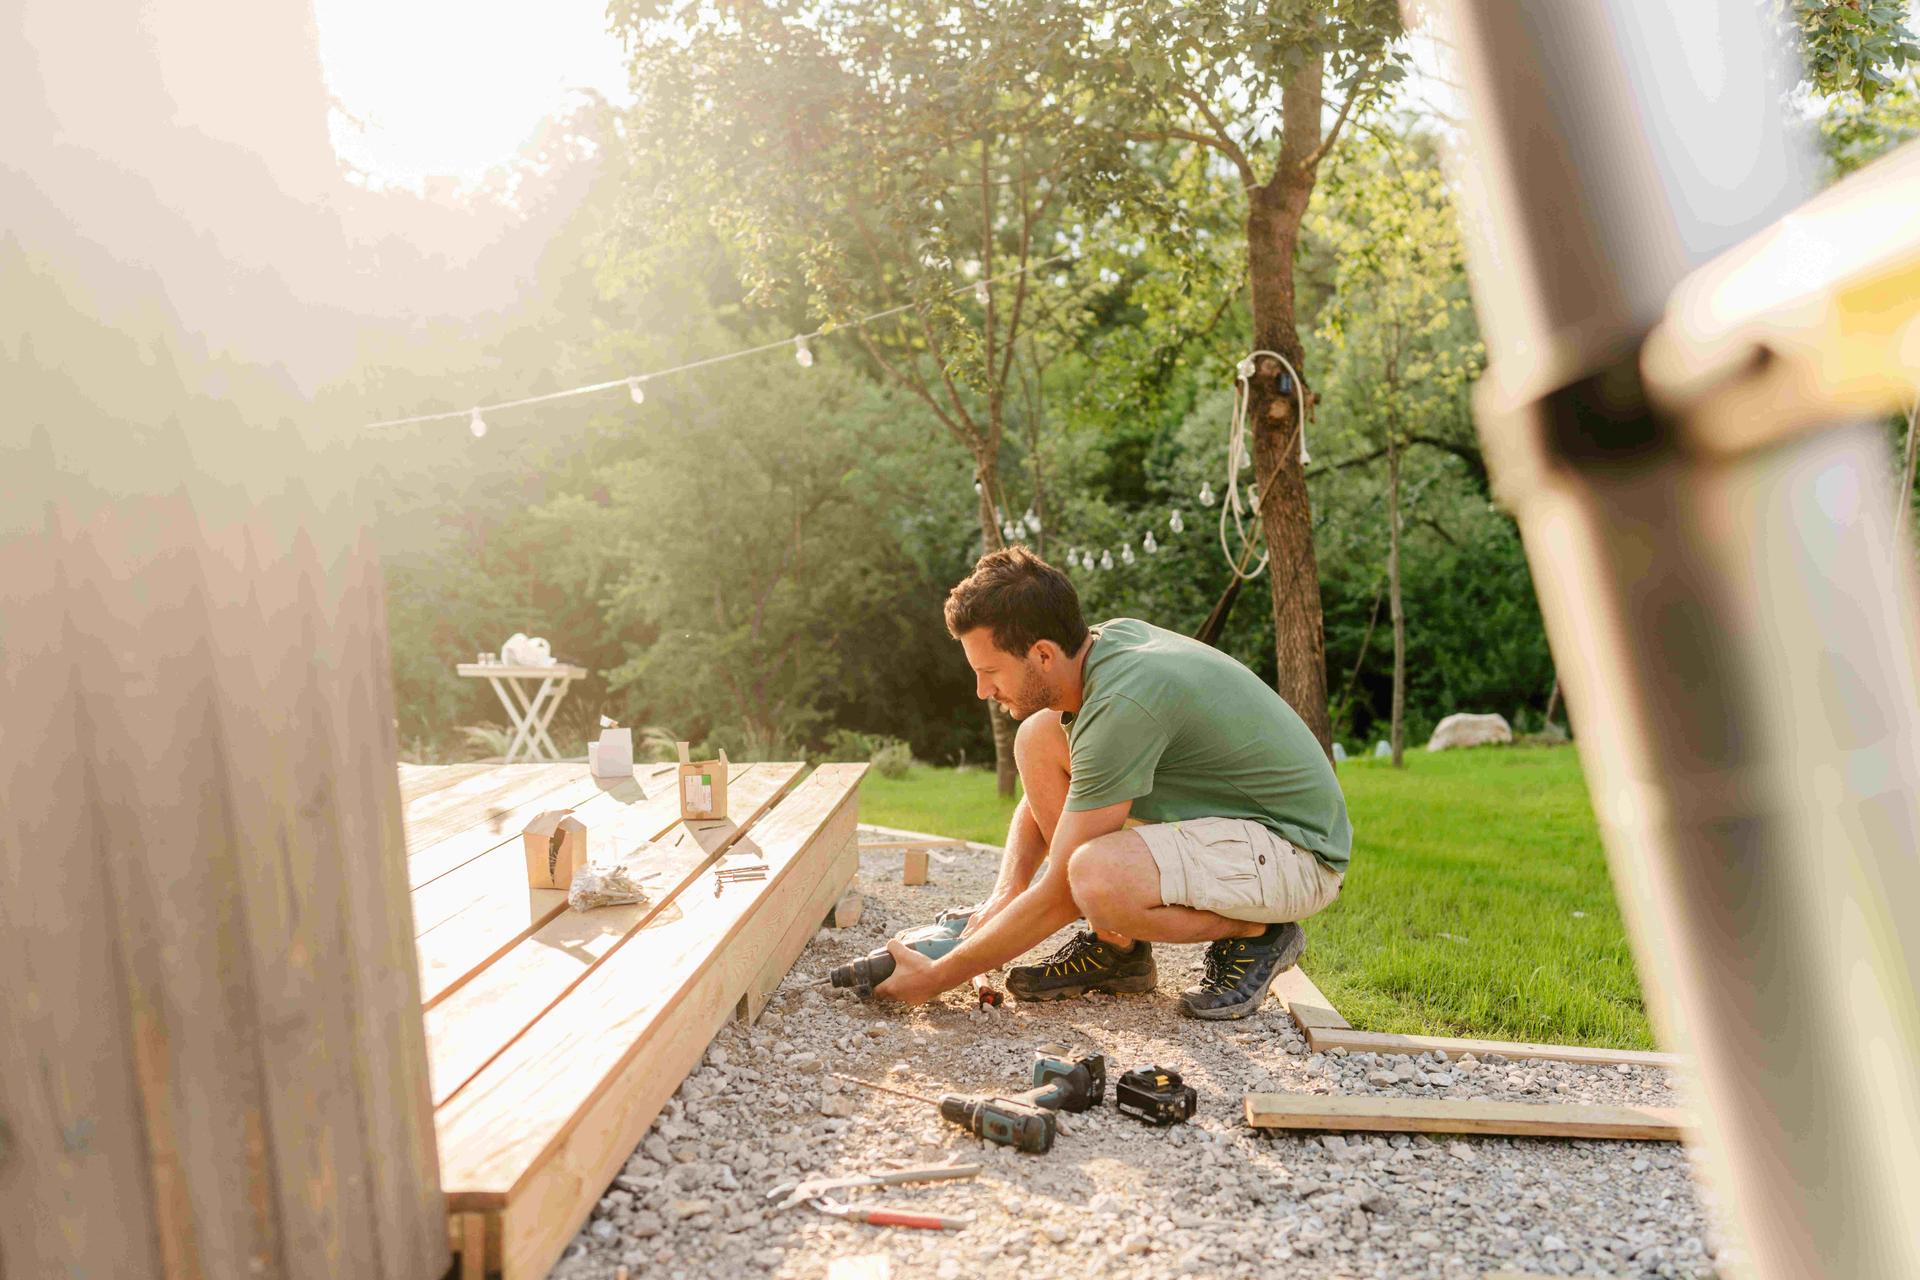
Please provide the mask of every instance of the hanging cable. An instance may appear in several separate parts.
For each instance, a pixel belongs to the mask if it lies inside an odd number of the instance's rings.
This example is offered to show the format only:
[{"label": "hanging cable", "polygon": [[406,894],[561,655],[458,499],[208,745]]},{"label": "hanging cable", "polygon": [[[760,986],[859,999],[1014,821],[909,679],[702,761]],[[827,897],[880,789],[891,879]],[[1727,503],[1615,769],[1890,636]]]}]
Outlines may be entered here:
[{"label": "hanging cable", "polygon": [[[1250,570],[1245,567],[1252,543],[1263,533],[1258,518],[1262,494],[1256,482],[1248,499],[1244,501],[1238,478],[1243,465],[1251,459],[1251,445],[1247,431],[1247,418],[1251,397],[1250,379],[1257,370],[1258,357],[1271,357],[1284,366],[1291,390],[1296,400],[1296,432],[1303,469],[1310,460],[1305,433],[1306,405],[1302,381],[1291,362],[1278,352],[1263,349],[1251,352],[1237,367],[1227,453],[1226,474],[1219,528],[1221,548],[1232,573],[1245,580],[1260,575],[1269,561],[1265,550]],[[1242,551],[1237,555],[1229,544],[1228,525],[1231,520]],[[1251,533],[1247,526],[1247,517],[1255,518]]]}]

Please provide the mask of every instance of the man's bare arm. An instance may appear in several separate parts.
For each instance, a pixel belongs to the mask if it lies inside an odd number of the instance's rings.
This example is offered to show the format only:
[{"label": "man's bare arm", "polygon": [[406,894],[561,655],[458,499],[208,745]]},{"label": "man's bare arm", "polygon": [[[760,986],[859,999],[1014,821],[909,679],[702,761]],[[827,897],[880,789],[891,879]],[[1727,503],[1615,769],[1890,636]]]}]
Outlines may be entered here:
[{"label": "man's bare arm", "polygon": [[896,976],[876,989],[876,995],[916,1003],[1008,962],[1028,950],[1080,914],[1069,889],[1068,864],[1071,852],[1082,844],[1122,829],[1131,807],[1131,800],[1093,810],[1064,812],[1054,834],[1047,872],[983,926],[940,960],[916,964],[909,958],[899,958]]}]

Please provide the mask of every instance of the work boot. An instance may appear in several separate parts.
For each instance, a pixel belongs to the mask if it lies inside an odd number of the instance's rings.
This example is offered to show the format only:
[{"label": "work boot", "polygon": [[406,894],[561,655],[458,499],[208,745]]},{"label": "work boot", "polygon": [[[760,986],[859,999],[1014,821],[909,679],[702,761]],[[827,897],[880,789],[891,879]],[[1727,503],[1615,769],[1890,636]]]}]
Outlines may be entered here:
[{"label": "work boot", "polygon": [[1182,993],[1181,1002],[1186,1014],[1211,1021],[1245,1018],[1257,1010],[1278,973],[1294,966],[1304,951],[1304,932],[1296,922],[1273,924],[1254,937],[1219,940],[1208,946],[1202,982]]},{"label": "work boot", "polygon": [[1149,943],[1135,941],[1130,950],[1122,950],[1098,938],[1092,930],[1081,931],[1041,964],[1015,967],[1009,970],[1005,988],[1019,1001],[1038,1002],[1074,998],[1093,991],[1114,994],[1144,993],[1156,989],[1157,973]]}]

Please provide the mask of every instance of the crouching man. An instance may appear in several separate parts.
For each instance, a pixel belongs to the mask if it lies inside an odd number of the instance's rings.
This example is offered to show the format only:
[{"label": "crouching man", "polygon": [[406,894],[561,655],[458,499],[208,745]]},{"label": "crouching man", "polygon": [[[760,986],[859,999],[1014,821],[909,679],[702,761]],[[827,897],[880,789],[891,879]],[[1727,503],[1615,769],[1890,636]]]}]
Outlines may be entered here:
[{"label": "crouching man", "polygon": [[1022,546],[985,555],[945,602],[946,621],[975,672],[979,697],[995,699],[1019,723],[1015,750],[1025,795],[1016,807],[996,885],[972,919],[960,945],[936,962],[891,942],[898,968],[876,995],[916,1004],[1012,960],[1079,917],[1091,925],[1041,964],[1011,969],[1006,987],[1018,1000],[1056,1000],[1091,992],[1142,993],[1157,986],[1151,943],[1209,943],[1202,982],[1181,996],[1186,1013],[1208,1019],[1243,1018],[1258,1009],[1276,975],[1297,962],[1305,946],[1300,922],[1336,898],[1350,857],[1351,827],[1337,777],[1314,735],[1286,702],[1241,663],[1209,646],[1138,620],[1119,617],[1089,630],[1070,580]]}]

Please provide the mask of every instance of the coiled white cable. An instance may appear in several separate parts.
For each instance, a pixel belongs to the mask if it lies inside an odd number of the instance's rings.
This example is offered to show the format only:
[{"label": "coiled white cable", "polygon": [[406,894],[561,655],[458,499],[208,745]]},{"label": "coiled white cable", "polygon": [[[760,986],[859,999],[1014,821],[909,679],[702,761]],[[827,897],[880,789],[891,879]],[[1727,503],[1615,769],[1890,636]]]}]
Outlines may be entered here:
[{"label": "coiled white cable", "polygon": [[[1250,505],[1244,505],[1238,479],[1242,461],[1250,456],[1250,442],[1247,437],[1246,422],[1250,398],[1250,379],[1256,371],[1258,357],[1269,356],[1280,362],[1290,377],[1296,402],[1296,420],[1302,468],[1310,461],[1306,437],[1306,407],[1302,380],[1290,362],[1278,352],[1263,349],[1252,352],[1238,364],[1227,453],[1226,482],[1223,489],[1219,533],[1222,550],[1231,571],[1243,580],[1257,577],[1268,564],[1268,553],[1263,550],[1257,563],[1250,569],[1240,568],[1255,538],[1261,535],[1261,526],[1256,517],[1251,532],[1247,526],[1247,516],[1257,517],[1264,492]],[[1242,552],[1237,558],[1230,546],[1227,531],[1230,518]]]}]

